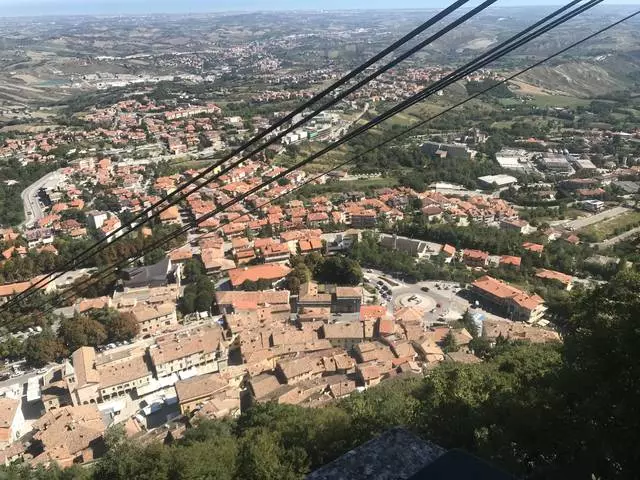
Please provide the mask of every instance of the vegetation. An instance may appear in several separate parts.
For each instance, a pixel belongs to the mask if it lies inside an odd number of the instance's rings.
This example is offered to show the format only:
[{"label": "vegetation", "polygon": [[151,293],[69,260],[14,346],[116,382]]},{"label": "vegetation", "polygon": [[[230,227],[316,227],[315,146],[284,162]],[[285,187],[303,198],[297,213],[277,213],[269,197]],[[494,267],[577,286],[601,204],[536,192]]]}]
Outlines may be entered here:
[{"label": "vegetation", "polygon": [[[20,224],[24,220],[24,211],[21,193],[26,187],[46,174],[59,168],[63,165],[61,162],[39,163],[30,163],[24,166],[16,159],[9,159],[0,168],[0,182],[4,183],[0,191],[0,226],[14,226]],[[14,184],[5,184],[9,182]]]},{"label": "vegetation", "polygon": [[[46,251],[40,252],[32,250],[23,258],[16,254],[0,266],[0,283],[6,283],[29,280],[37,275],[59,270],[62,266],[77,259],[82,252],[94,244],[95,239],[89,239],[75,240],[70,238],[60,237],[53,242],[58,252],[58,256]],[[155,225],[152,230],[152,235],[146,236],[139,232],[133,232],[115,242],[96,254],[88,256],[84,262],[77,262],[76,268],[102,267],[116,264],[127,258],[131,258],[159,239],[171,234],[177,227],[173,225]],[[145,264],[153,263],[165,256],[162,251],[154,249],[145,256]],[[186,235],[181,235],[166,244],[165,248],[171,249],[183,244],[186,240]]]},{"label": "vegetation", "polygon": [[610,219],[606,220],[584,228],[579,231],[578,234],[583,241],[599,242],[611,237],[619,235],[627,231],[640,226],[640,212],[632,212]]},{"label": "vegetation", "polygon": [[328,284],[347,285],[357,285],[361,283],[363,279],[363,274],[359,263],[351,258],[340,255],[328,257],[322,255],[314,251],[311,255],[295,257],[291,260],[293,270],[287,278],[287,283],[296,289],[299,288],[300,284],[312,278],[322,283]]},{"label": "vegetation", "polygon": [[180,300],[179,307],[183,314],[198,312],[206,312],[210,311],[215,291],[215,285],[205,273],[204,268],[200,262],[192,259],[187,261],[184,268],[186,285],[183,297]]}]

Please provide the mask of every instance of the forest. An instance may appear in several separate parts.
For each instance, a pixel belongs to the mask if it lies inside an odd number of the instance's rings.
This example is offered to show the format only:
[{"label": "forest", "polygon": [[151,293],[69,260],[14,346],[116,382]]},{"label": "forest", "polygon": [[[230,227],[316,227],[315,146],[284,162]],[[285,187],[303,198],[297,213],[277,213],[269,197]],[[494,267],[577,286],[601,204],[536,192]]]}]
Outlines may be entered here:
[{"label": "forest", "polygon": [[147,443],[125,437],[117,426],[109,429],[106,435],[107,454],[88,468],[30,468],[19,464],[1,468],[0,478],[13,479],[197,479],[290,480],[303,478],[306,474],[394,426],[402,426],[446,448],[462,448],[519,477],[538,479],[594,478],[636,478],[640,467],[640,452],[636,447],[640,423],[637,405],[640,398],[640,331],[636,326],[640,313],[640,273],[622,270],[611,282],[587,294],[578,291],[570,296],[563,344],[537,345],[500,339],[480,364],[443,363],[425,377],[398,377],[324,408],[312,409],[269,403],[252,407],[236,419],[196,422],[180,440],[168,435],[163,443]]}]

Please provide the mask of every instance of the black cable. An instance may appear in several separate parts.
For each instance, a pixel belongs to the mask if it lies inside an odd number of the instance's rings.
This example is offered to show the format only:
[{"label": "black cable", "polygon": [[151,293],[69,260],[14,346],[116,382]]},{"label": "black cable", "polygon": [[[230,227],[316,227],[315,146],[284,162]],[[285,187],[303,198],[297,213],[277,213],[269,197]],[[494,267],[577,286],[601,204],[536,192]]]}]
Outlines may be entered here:
[{"label": "black cable", "polygon": [[[478,93],[472,97],[461,103],[442,112],[435,117],[433,117],[412,127],[408,131],[402,132],[397,136],[392,138],[373,148],[362,154],[363,155],[378,148],[383,145],[393,140],[399,136],[407,133],[420,126],[426,122],[431,120],[436,117],[443,114],[460,105],[467,102],[476,97],[485,93],[485,92],[490,90],[496,86],[504,83],[510,79],[514,78],[519,75],[544,62],[549,60],[549,59],[554,57],[563,53],[569,49],[574,47],[579,44],[597,35],[610,28],[612,28],[623,21],[627,20],[630,16],[614,24],[613,24],[606,28],[566,48],[546,59],[541,61],[526,69],[520,72],[497,84],[490,88]],[[507,52],[502,53],[497,57],[502,56],[510,51],[514,48],[516,48],[524,43],[525,43],[554,27],[559,24],[565,21],[583,11],[587,8],[590,8],[596,4],[601,2],[597,1],[592,1],[583,8],[581,7],[580,11],[575,11],[568,15],[564,17],[564,20],[560,20],[553,23],[552,26],[549,26],[533,35],[528,37],[528,38],[520,41],[516,43],[517,44],[506,51]],[[370,122],[370,124],[376,122],[372,125],[365,126],[367,130],[371,128],[376,124],[381,122],[385,120],[399,111],[401,111],[396,109],[404,109],[411,105],[416,103],[420,99],[416,98],[412,98],[407,102],[403,102],[403,104],[397,106],[379,117],[381,119]],[[250,191],[244,195],[231,202],[235,203],[238,202],[255,192]],[[205,220],[206,218],[210,218],[211,214],[207,214],[199,219],[196,224],[201,222]],[[258,187],[258,189],[262,188],[273,181],[275,181],[279,178],[275,178],[271,181],[266,183],[265,185]],[[423,92],[414,97],[422,97],[426,94],[424,90]],[[495,59],[493,55],[487,62],[487,60],[483,61],[486,63]],[[304,161],[304,164],[308,163],[308,162],[313,160],[313,157]],[[174,237],[186,232],[182,231],[182,232],[178,231],[176,235],[172,235]],[[327,153],[323,151],[316,154],[318,156]],[[344,141],[348,141],[348,139],[342,139],[338,142],[344,143]],[[135,257],[134,260],[127,261],[127,264],[135,261]],[[227,208],[232,205],[226,205],[222,208]],[[295,169],[299,168],[299,165],[291,168]],[[500,47],[491,50],[496,51]],[[157,248],[154,244],[151,248]],[[160,243],[167,241],[163,239]],[[282,176],[286,175],[286,173],[283,173]],[[334,148],[340,145],[335,145]],[[436,88],[432,86],[431,89]],[[107,274],[109,275],[112,273],[110,272]],[[475,68],[481,68],[480,66]],[[314,158],[318,158],[315,155]],[[216,214],[213,211],[212,214]],[[87,281],[91,281],[91,277],[90,279]],[[348,161],[344,164],[349,163]],[[363,133],[360,132],[356,134]],[[438,85],[438,89],[440,88]],[[340,167],[335,167],[338,168]],[[289,193],[291,192],[286,192]]]},{"label": "black cable", "polygon": [[[611,25],[600,31],[580,41],[575,43],[570,46],[543,60],[522,71],[518,72],[517,74],[513,75],[491,87],[482,91],[477,94],[458,104],[442,112],[437,115],[417,124],[413,126],[409,129],[387,140],[382,143],[375,146],[358,156],[356,159],[390,142],[402,135],[404,135],[409,132],[429,121],[457,107],[483,94],[499,85],[500,85],[533,68],[534,68],[540,64],[547,61],[552,58],[559,55],[581,43],[588,40],[601,33],[613,27],[622,22],[627,20],[630,16],[616,23]],[[254,192],[246,192],[248,193],[240,198],[235,199],[234,204],[240,201],[247,196],[252,194]],[[210,218],[209,213],[199,219],[196,223],[203,222],[206,218]],[[345,165],[355,160],[355,158],[343,163],[341,165]],[[594,2],[590,2],[590,6],[594,6],[596,4],[601,2],[596,1]],[[282,196],[290,194],[292,192],[288,192],[276,198],[282,197]],[[126,263],[130,263],[136,259],[134,258]],[[304,185],[314,180],[312,179],[309,181],[304,183]],[[222,208],[227,208],[231,205],[226,205]],[[184,232],[178,233],[176,236],[186,232],[182,231]],[[277,178],[275,178],[271,181],[277,181]],[[151,248],[157,248],[154,244]],[[336,167],[333,169],[340,168],[340,165]],[[575,13],[571,16],[577,15],[579,13]],[[274,199],[267,203],[269,203],[275,200]],[[112,274],[108,271],[108,275]],[[286,173],[281,174],[286,176]],[[566,17],[565,21],[569,19]],[[298,190],[295,188],[293,191]],[[637,13],[633,15],[631,16],[637,15]],[[270,181],[266,184],[271,183]],[[313,178],[318,178],[317,176]],[[538,35],[540,34],[542,33],[538,33]],[[325,174],[319,175],[321,176]],[[90,281],[91,279],[87,280]],[[518,42],[520,44],[522,43]],[[585,10],[580,10],[583,11]],[[528,41],[531,39],[527,40]],[[497,49],[492,49],[495,50]],[[408,107],[403,107],[406,108]],[[383,121],[385,120],[380,120]],[[291,167],[294,168],[296,167]]]},{"label": "black cable", "polygon": [[[459,0],[454,3],[372,58],[299,107],[258,135],[180,186],[168,195],[146,208],[126,224],[122,225],[90,246],[73,259],[69,261],[57,272],[52,272],[44,276],[26,290],[11,299],[5,306],[5,309],[29,296],[34,291],[47,285],[88,259],[89,253],[93,255],[107,248],[111,239],[118,239],[142,226],[156,216],[230,170],[238,166],[252,156],[263,151],[269,146],[309,121],[323,111],[336,104],[347,96],[410,56],[490,6],[498,0],[487,0],[479,6],[475,8],[400,56],[315,110],[309,115],[298,121],[238,160],[227,166],[201,185],[196,183],[234,157],[279,128],[299,114],[349,81],[378,61],[453,12],[470,0]],[[166,204],[167,201],[195,183],[195,188]],[[97,252],[93,252],[99,245],[105,245]],[[159,206],[163,207],[155,211]],[[43,284],[46,279],[50,280]]]}]

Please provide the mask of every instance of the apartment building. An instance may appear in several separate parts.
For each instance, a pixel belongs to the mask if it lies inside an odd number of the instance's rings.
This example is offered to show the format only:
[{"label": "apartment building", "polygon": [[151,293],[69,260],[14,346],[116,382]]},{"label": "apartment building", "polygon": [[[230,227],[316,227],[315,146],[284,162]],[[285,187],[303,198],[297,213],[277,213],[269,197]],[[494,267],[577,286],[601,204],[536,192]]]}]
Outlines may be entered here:
[{"label": "apartment building", "polygon": [[472,283],[471,290],[481,298],[495,307],[508,317],[513,320],[532,322],[536,321],[542,318],[546,310],[543,299],[537,295],[530,295],[504,282],[485,275]]},{"label": "apartment building", "polygon": [[157,338],[154,345],[149,348],[149,353],[152,364],[158,378],[164,377],[189,370],[196,370],[200,374],[216,372],[227,368],[228,346],[224,338],[222,329],[217,325],[207,325],[183,330]]}]

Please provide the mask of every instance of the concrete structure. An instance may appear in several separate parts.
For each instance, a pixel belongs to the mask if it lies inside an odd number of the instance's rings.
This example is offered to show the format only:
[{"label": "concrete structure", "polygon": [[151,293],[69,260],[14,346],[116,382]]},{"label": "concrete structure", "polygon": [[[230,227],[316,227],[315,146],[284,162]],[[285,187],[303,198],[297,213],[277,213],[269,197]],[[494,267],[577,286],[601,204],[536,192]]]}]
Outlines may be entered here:
[{"label": "concrete structure", "polygon": [[482,186],[489,189],[497,188],[501,188],[516,184],[518,182],[517,178],[509,175],[501,174],[495,175],[489,175],[477,178]]},{"label": "concrete structure", "polygon": [[430,253],[427,242],[419,240],[395,235],[381,234],[380,237],[380,244],[387,248],[404,252],[412,256],[419,258],[423,258]]}]

